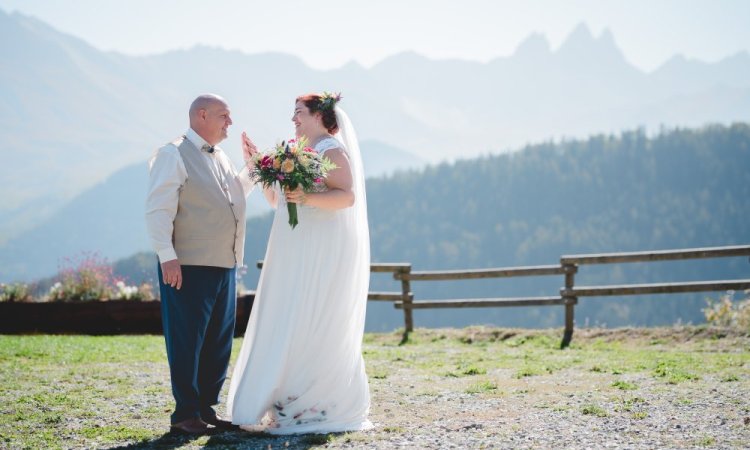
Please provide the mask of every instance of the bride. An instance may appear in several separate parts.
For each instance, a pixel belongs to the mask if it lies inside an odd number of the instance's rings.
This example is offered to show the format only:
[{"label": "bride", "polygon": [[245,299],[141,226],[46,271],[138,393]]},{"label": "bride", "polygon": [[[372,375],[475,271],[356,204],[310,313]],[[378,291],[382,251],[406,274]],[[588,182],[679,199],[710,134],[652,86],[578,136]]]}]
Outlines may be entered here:
[{"label": "bride", "polygon": [[[338,432],[368,429],[373,426],[367,418],[370,404],[368,383],[361,351],[369,278],[369,237],[363,169],[356,135],[347,115],[337,105],[341,96],[310,94],[296,98],[293,118],[297,137],[305,136],[315,149],[338,166],[309,192],[295,191],[283,192],[276,186],[264,190],[265,197],[276,210],[263,267],[251,315],[230,384],[227,407],[233,423],[253,431],[261,430],[277,434]],[[299,223],[293,230],[288,224],[288,214],[285,202],[297,202]],[[252,147],[252,142],[243,134],[243,146]]]}]

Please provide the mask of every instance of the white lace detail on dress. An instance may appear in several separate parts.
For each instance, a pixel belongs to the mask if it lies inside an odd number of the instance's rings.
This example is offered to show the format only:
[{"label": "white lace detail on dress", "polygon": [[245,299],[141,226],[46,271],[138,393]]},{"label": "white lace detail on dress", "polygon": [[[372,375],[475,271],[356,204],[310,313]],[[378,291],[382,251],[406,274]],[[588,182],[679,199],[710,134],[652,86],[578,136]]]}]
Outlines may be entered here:
[{"label": "white lace detail on dress", "polygon": [[344,146],[336,139],[332,137],[326,137],[320,141],[315,145],[314,149],[321,154],[323,154],[328,150],[335,148],[340,148],[344,151]]}]

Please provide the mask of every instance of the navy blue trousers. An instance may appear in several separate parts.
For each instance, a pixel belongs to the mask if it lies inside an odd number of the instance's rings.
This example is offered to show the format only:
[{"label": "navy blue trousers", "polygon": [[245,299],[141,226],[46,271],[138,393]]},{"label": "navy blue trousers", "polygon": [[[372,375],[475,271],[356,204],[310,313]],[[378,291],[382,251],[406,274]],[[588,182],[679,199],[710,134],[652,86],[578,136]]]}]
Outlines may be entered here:
[{"label": "navy blue trousers", "polygon": [[230,357],[236,317],[236,292],[235,269],[203,266],[181,266],[183,281],[180,291],[164,283],[160,265],[158,271],[161,299],[162,321],[170,370],[172,390],[176,405],[170,421],[174,424],[193,417],[213,417],[216,413],[213,407],[219,403],[219,394],[225,380]]}]

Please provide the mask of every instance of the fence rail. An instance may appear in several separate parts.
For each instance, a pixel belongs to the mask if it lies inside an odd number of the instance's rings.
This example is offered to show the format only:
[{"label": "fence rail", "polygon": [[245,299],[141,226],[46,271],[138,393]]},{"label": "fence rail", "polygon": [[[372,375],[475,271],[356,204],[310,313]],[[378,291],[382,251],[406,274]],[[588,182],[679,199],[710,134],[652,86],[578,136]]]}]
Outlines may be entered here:
[{"label": "fence rail", "polygon": [[[448,308],[483,307],[529,306],[564,305],[565,301],[563,298],[551,296],[552,297],[532,297],[510,298],[491,298],[469,299],[442,300],[426,301],[413,301],[411,304],[411,309]],[[397,309],[405,309],[403,304],[398,303],[394,305]]]},{"label": "fence rail", "polygon": [[[561,256],[559,264],[532,266],[463,270],[427,271],[411,271],[411,263],[371,263],[371,272],[392,273],[394,279],[401,282],[401,291],[383,292],[368,292],[368,301],[393,301],[395,308],[403,310],[405,338],[413,331],[413,309],[423,309],[529,306],[565,306],[564,334],[561,343],[562,348],[567,347],[572,339],[574,327],[574,309],[579,297],[600,297],[626,295],[665,294],[701,292],[750,289],[750,279],[725,280],[594,286],[575,286],[575,276],[581,265],[666,261],[745,256],[750,256],[750,245],[652,251],[565,255]],[[564,275],[564,285],[560,288],[559,296],[533,297],[453,299],[439,300],[415,300],[411,288],[411,281],[460,280],[552,275]],[[262,261],[258,261],[257,267],[262,269]]]},{"label": "fence rail", "polygon": [[433,280],[458,280],[488,278],[512,277],[527,276],[538,276],[564,274],[564,268],[554,265],[548,265],[546,266],[535,266],[502,268],[488,269],[466,270],[430,271],[419,271],[415,272],[394,274],[394,278],[400,280],[422,281]]},{"label": "fence rail", "polygon": [[741,280],[700,282],[664,283],[644,284],[622,285],[600,286],[583,286],[563,291],[563,295],[580,297],[585,296],[610,296],[633,295],[683,293],[735,290],[750,289],[750,279]]},{"label": "fence rail", "polygon": [[669,250],[594,254],[572,255],[563,255],[561,258],[561,265],[572,264],[582,265],[593,264],[625,263],[696,259],[721,257],[744,256],[750,255],[750,246],[746,245],[732,246],[701,248]]}]

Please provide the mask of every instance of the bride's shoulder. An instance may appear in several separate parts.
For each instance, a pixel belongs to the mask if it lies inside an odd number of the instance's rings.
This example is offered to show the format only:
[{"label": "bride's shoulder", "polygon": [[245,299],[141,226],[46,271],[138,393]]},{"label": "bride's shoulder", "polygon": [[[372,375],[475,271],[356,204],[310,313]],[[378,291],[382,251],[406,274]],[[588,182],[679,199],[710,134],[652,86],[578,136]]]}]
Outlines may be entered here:
[{"label": "bride's shoulder", "polygon": [[320,153],[324,152],[331,149],[338,148],[343,150],[344,148],[343,144],[333,137],[327,137],[319,141],[315,146],[315,150]]}]

